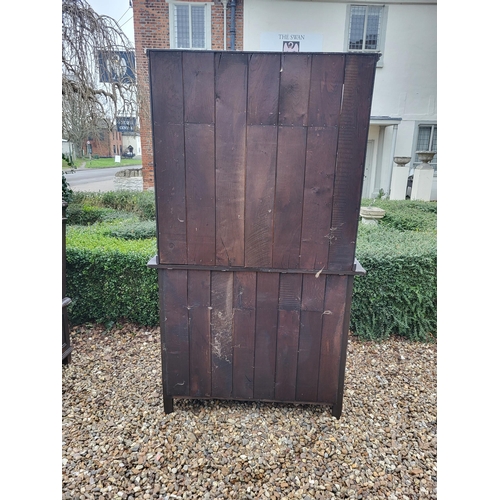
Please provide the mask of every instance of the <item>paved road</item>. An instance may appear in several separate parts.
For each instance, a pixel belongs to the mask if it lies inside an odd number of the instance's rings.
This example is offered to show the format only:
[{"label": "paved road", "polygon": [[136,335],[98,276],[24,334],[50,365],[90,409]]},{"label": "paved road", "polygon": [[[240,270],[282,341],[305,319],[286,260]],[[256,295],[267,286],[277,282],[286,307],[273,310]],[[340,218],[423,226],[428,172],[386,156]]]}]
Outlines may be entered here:
[{"label": "paved road", "polygon": [[73,173],[66,173],[66,179],[70,187],[74,191],[111,191],[115,190],[115,185],[114,181],[115,175],[118,171],[135,167],[129,166],[104,168],[100,169],[90,169],[81,167]]}]

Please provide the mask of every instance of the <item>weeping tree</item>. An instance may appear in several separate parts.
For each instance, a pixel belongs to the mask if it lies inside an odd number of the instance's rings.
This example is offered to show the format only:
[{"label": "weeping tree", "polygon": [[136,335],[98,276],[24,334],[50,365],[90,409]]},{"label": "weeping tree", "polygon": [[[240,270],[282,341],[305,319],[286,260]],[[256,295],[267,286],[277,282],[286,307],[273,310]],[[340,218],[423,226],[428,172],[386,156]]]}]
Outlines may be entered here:
[{"label": "weeping tree", "polygon": [[138,112],[137,88],[135,74],[134,48],[115,20],[108,16],[97,14],[85,0],[62,0],[62,135],[72,142],[79,151],[89,136],[97,138],[103,130],[111,130],[118,116],[135,117]]}]

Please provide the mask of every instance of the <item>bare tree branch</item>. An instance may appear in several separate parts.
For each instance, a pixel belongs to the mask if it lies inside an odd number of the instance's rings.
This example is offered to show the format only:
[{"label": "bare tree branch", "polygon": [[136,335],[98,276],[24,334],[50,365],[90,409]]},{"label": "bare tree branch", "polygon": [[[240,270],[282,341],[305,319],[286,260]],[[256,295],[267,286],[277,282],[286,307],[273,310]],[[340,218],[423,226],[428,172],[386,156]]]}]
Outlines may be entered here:
[{"label": "bare tree branch", "polygon": [[[62,0],[62,134],[79,148],[88,135],[96,136],[104,124],[110,130],[117,116],[138,116],[137,87],[134,66],[132,79],[124,69],[116,66],[116,61],[121,62],[117,54],[134,54],[134,48],[115,20],[108,16],[97,14],[85,0]],[[103,65],[106,70],[107,78],[103,78]]]}]

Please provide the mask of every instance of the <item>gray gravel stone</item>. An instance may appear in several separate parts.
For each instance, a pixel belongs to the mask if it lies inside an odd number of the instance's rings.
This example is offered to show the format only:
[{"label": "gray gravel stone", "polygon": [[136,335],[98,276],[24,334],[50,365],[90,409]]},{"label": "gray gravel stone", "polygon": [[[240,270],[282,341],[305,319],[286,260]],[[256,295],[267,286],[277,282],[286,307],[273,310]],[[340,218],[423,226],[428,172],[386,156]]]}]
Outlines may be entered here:
[{"label": "gray gravel stone", "polygon": [[62,499],[69,499],[301,499],[436,499],[437,451],[437,431],[436,345],[413,343],[397,338],[380,343],[361,342],[350,336],[348,346],[343,416],[337,421],[325,406],[206,400],[174,400],[174,413],[167,415],[163,413],[159,329],[125,325],[107,332],[99,326],[74,328],[71,333],[74,348],[70,365],[63,367],[62,436]]}]

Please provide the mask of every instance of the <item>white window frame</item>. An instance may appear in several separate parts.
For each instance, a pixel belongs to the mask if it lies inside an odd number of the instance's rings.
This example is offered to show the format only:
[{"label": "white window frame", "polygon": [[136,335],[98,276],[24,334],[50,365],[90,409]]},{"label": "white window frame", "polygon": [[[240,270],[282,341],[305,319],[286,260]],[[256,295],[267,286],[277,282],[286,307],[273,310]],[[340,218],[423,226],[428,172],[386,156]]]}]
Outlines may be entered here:
[{"label": "white window frame", "polygon": [[[190,34],[191,32],[191,7],[194,6],[198,7],[203,6],[205,7],[205,48],[193,47],[181,47],[182,50],[211,50],[211,2],[207,2],[203,3],[199,2],[178,2],[168,2],[169,6],[169,17],[170,39],[170,48],[175,49],[179,48],[177,45],[176,26],[175,19],[175,6],[189,6],[190,18]],[[190,45],[192,38],[190,35]]]},{"label": "white window frame", "polygon": [[[363,53],[379,53],[380,57],[377,63],[377,67],[383,67],[383,57],[385,45],[385,39],[388,11],[388,6],[385,4],[365,3],[362,2],[358,3],[347,4],[346,21],[344,43],[344,52]],[[379,45],[376,50],[366,49],[349,49],[349,39],[351,20],[351,11],[352,7],[359,7],[357,6],[370,7],[382,7],[382,10],[380,22]]]},{"label": "white window frame", "polygon": [[[410,173],[411,175],[416,167],[421,164],[418,160],[416,153],[417,149],[417,145],[419,133],[419,129],[422,127],[430,127],[437,128],[437,121],[420,121],[415,124],[414,138],[413,143],[412,154],[411,169]],[[428,164],[434,168],[434,176],[437,176],[437,159],[433,158],[433,160]],[[430,142],[432,143],[433,129],[431,132]]]}]

